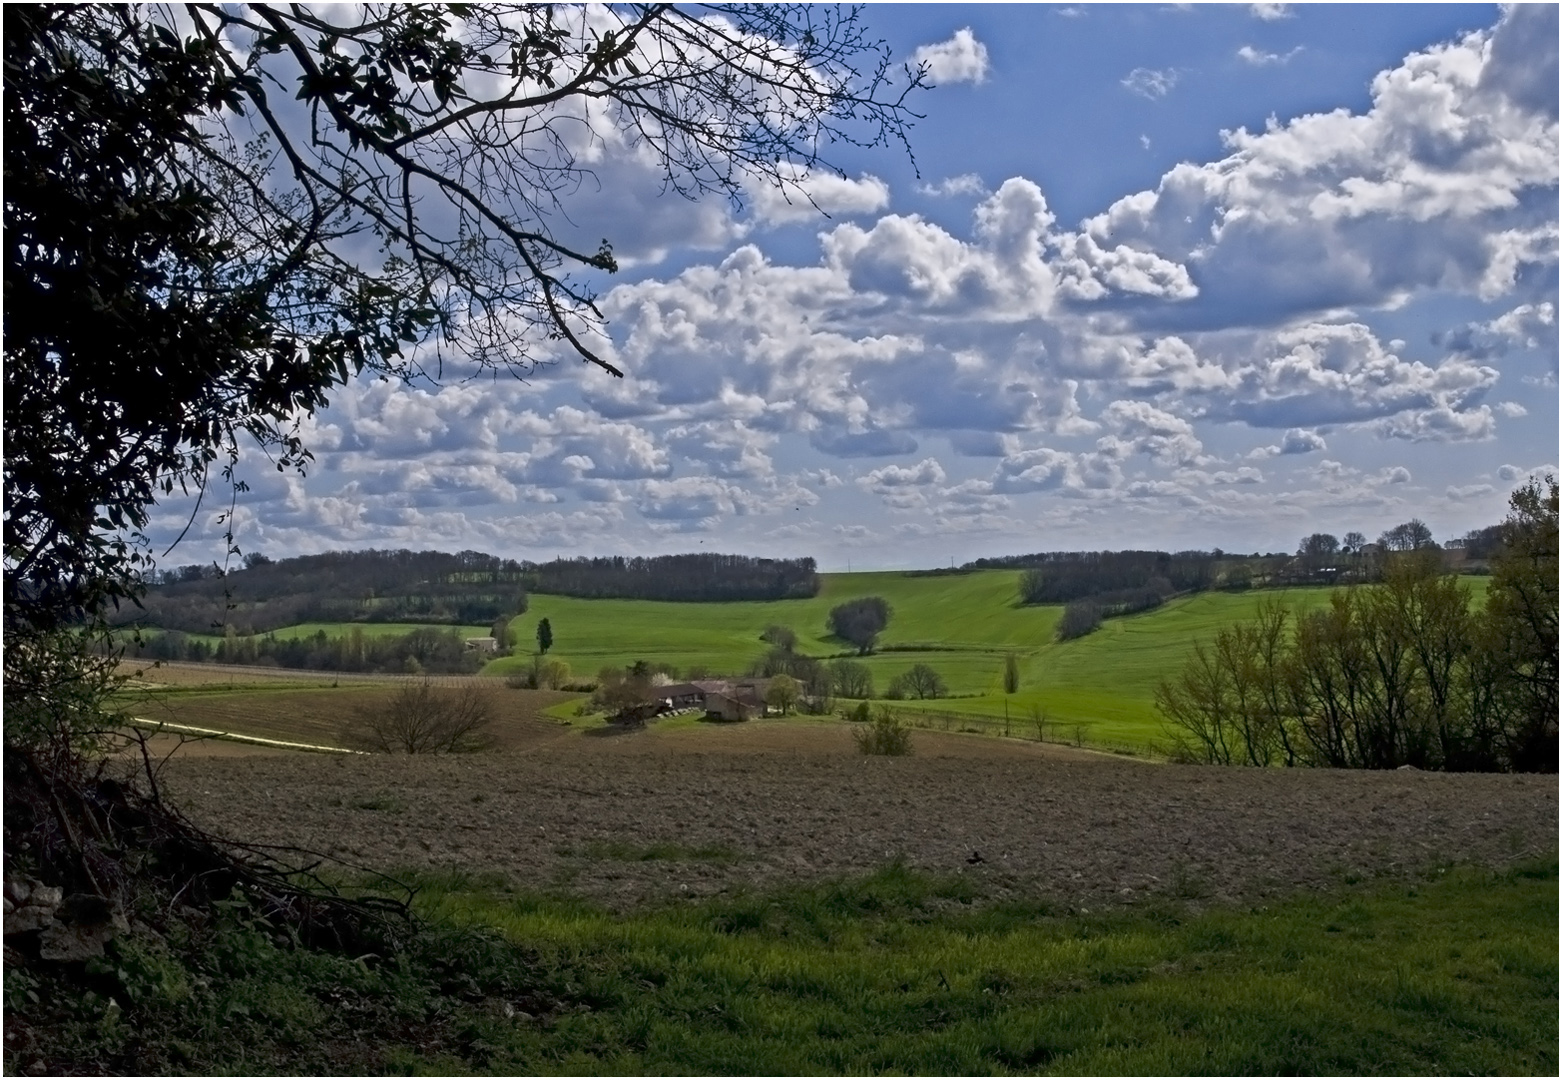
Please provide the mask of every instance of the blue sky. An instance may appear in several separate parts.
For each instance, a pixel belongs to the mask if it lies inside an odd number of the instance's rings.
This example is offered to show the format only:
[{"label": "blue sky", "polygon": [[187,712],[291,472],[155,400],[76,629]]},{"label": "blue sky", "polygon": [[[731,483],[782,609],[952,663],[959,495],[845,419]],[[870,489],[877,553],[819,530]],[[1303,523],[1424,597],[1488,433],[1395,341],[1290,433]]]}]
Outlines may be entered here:
[{"label": "blue sky", "polygon": [[[803,181],[828,216],[757,189],[742,207],[661,196],[645,170],[610,157],[597,167],[604,188],[569,207],[585,235],[610,237],[625,269],[601,285],[611,340],[598,343],[628,374],[621,382],[567,360],[519,381],[349,385],[306,428],[317,459],[306,477],[278,474],[248,453],[236,515],[239,546],[276,557],[344,547],[473,548],[520,558],[713,550],[817,558],[824,569],[922,567],[1005,553],[1086,548],[1290,550],[1310,531],[1377,533],[1414,515],[1443,540],[1502,518],[1508,491],[1557,462],[1557,8],[1474,5],[1101,7],[879,5],[867,17],[900,57],[927,60],[938,86],[919,97],[913,161],[892,150],[833,154],[847,176]],[[221,556],[220,531],[206,510],[170,564]],[[171,502],[158,513],[153,539],[178,534],[191,507]]]}]

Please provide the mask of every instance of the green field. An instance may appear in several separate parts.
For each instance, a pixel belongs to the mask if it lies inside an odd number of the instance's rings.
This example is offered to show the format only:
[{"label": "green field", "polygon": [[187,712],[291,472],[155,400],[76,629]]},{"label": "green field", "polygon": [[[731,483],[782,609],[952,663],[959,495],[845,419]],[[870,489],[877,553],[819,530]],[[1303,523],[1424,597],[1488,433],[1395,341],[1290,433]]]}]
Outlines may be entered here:
[{"label": "green field", "polygon": [[[616,914],[563,896],[530,894],[499,878],[418,874],[418,910],[431,921],[388,961],[296,947],[237,903],[202,936],[116,937],[91,992],[51,975],[7,970],[6,1073],[537,1075],[1380,1075],[1557,1075],[1557,864],[1553,857],[1500,873],[1458,866],[1411,879],[1300,895],[1259,907],[1195,909],[1173,894],[1136,909],[1092,913],[1021,899],[987,903],[964,878],[933,878],[893,865],[867,877]],[[670,849],[653,857],[690,860],[700,852]]]},{"label": "green field", "polygon": [[[568,662],[575,676],[592,677],[603,667],[623,667],[637,660],[667,662],[684,671],[694,664],[722,673],[741,673],[767,650],[759,635],[768,624],[786,625],[798,633],[798,651],[819,657],[851,654],[850,645],[827,635],[826,618],[831,607],[857,596],[880,595],[894,611],[877,653],[865,658],[881,694],[893,676],[922,661],[943,675],[954,697],[906,706],[1002,720],[1005,714],[1021,729],[1035,713],[1045,715],[1055,735],[1101,745],[1147,746],[1163,736],[1151,699],[1156,683],[1178,671],[1196,637],[1211,637],[1222,625],[1252,616],[1261,602],[1278,600],[1301,612],[1327,603],[1330,590],[1321,588],[1202,594],[1177,599],[1154,611],[1106,621],[1096,633],[1067,643],[1053,640],[1061,606],[1022,607],[1017,600],[1019,571],[986,571],[964,575],[910,576],[899,573],[825,574],[819,596],[806,600],[713,604],[581,599],[534,594],[528,612],[511,623],[519,655],[492,661],[484,671],[496,675],[526,668],[538,620],[548,617],[556,639],[549,655]],[[1020,657],[1021,689],[1014,695],[1002,694],[1003,661],[1010,651]]]},{"label": "green field", "polygon": [[[446,624],[412,623],[322,622],[310,622],[276,629],[256,636],[288,640],[312,636],[323,631],[330,637],[347,636],[355,630],[370,638],[402,636],[416,629],[455,630],[463,637],[488,636],[492,629],[490,625],[454,626]],[[205,634],[189,634],[189,638],[203,641],[214,646],[223,640],[223,635]]]},{"label": "green field", "polygon": [[[1175,599],[1153,611],[1106,621],[1094,634],[1065,643],[1053,638],[1061,606],[1022,606],[1017,602],[1019,571],[987,571],[956,575],[918,576],[892,572],[823,575],[820,595],[810,599],[766,602],[687,603],[629,600],[592,600],[533,594],[528,612],[510,623],[517,654],[489,662],[483,674],[506,675],[529,667],[538,621],[548,618],[555,637],[550,656],[567,662],[575,678],[590,679],[605,667],[625,667],[638,660],[669,663],[684,674],[697,665],[715,673],[742,674],[769,649],[759,636],[772,623],[790,627],[798,636],[798,651],[815,657],[854,656],[852,647],[828,634],[826,622],[830,608],[854,597],[879,595],[889,602],[894,612],[876,653],[864,658],[882,695],[893,677],[917,663],[928,663],[945,678],[952,696],[932,702],[902,702],[905,711],[942,714],[927,722],[958,727],[964,717],[984,729],[1031,735],[1037,717],[1047,725],[1049,739],[1142,750],[1164,740],[1162,724],[1152,705],[1155,685],[1178,672],[1195,640],[1211,638],[1224,625],[1253,616],[1261,602],[1282,602],[1298,613],[1326,604],[1331,591],[1326,588],[1204,593]],[[370,636],[405,634],[414,624],[310,623],[275,631],[277,638],[294,638],[324,631],[332,637],[358,629]],[[1001,692],[1005,657],[1012,652],[1019,660],[1022,682],[1016,695]],[[1466,578],[1478,603],[1484,596],[1487,578]],[[489,626],[455,627],[464,636],[486,636]]]}]

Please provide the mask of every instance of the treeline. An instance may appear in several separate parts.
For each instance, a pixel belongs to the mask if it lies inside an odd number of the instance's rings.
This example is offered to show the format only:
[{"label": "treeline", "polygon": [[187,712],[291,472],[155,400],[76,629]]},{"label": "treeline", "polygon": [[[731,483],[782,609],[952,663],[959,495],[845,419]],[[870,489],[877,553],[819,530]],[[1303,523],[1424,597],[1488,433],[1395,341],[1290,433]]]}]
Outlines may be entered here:
[{"label": "treeline", "polygon": [[230,633],[214,644],[178,631],[169,631],[125,644],[125,657],[152,660],[271,666],[293,669],[341,672],[459,674],[477,672],[489,655],[466,649],[460,631],[424,627],[402,635],[372,635],[355,628],[344,635],[329,635],[323,630],[309,636],[280,639],[272,635],[244,636]]},{"label": "treeline", "polygon": [[1172,553],[1157,551],[1104,551],[1096,552],[1050,552],[984,561],[1024,570],[1019,584],[1022,602],[1030,604],[1065,604],[1072,600],[1152,588],[1164,593],[1207,590],[1215,581],[1217,565],[1223,555],[1200,551]]},{"label": "treeline", "polygon": [[817,594],[820,586],[814,558],[776,559],[708,553],[665,556],[562,559],[528,567],[527,583],[533,592],[592,599],[609,598],[709,602],[811,598]]},{"label": "treeline", "polygon": [[138,609],[126,607],[119,621],[197,634],[230,628],[243,637],[305,622],[426,623],[458,625],[481,624],[522,613],[527,609],[526,565],[471,550],[457,553],[368,550],[320,554],[273,561],[258,555],[247,556],[242,568],[224,573],[215,566],[187,566],[155,575]]},{"label": "treeline", "polygon": [[1556,771],[1558,762],[1558,494],[1554,477],[1546,493],[1534,482],[1514,494],[1500,545],[1492,550],[1492,575],[1484,607],[1474,607],[1468,586],[1444,572],[1436,549],[1412,549],[1386,558],[1382,583],[1335,591],[1327,608],[1298,616],[1276,603],[1262,606],[1258,618],[1222,629],[1212,642],[1199,642],[1180,677],[1160,685],[1155,700],[1185,758],[1214,764],[1293,765],[1385,769],[1403,767],[1468,771]]}]

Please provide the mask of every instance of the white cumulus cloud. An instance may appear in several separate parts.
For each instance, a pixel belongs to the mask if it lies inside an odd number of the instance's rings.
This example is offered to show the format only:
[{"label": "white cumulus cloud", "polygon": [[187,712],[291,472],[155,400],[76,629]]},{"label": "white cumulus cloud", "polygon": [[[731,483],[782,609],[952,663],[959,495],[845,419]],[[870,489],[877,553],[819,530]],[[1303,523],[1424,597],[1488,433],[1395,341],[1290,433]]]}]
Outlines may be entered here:
[{"label": "white cumulus cloud", "polygon": [[985,81],[990,66],[987,47],[977,40],[970,28],[959,29],[948,41],[921,46],[912,55],[912,64],[925,66],[932,82],[936,85],[964,82],[981,83]]}]

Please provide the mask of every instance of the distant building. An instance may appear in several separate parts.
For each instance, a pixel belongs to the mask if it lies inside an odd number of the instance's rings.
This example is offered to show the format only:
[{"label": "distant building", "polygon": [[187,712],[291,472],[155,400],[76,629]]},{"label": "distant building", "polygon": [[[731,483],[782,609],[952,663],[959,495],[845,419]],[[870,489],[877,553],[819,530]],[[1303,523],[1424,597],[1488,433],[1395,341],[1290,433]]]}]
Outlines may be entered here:
[{"label": "distant building", "polygon": [[496,653],[500,650],[497,638],[490,636],[468,638],[464,639],[464,646],[467,651],[471,651],[487,653]]},{"label": "distant building", "polygon": [[669,710],[696,708],[703,709],[707,718],[734,721],[746,720],[765,715],[764,697],[769,681],[764,679],[745,679],[741,680],[700,680],[691,682],[671,684],[655,688],[655,692]]}]

